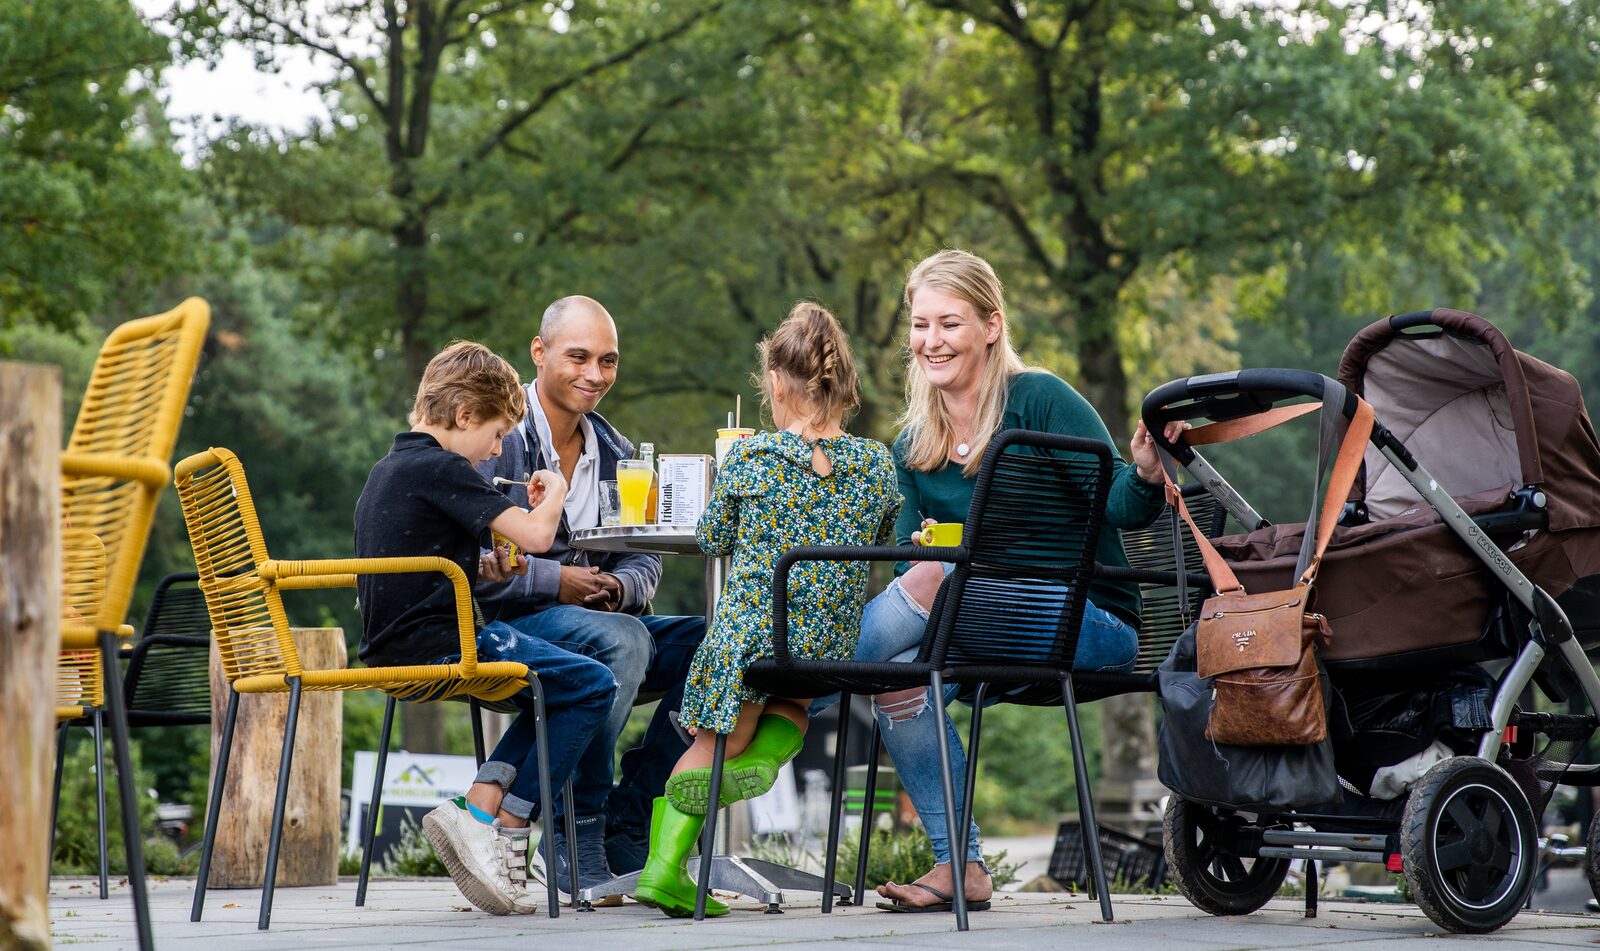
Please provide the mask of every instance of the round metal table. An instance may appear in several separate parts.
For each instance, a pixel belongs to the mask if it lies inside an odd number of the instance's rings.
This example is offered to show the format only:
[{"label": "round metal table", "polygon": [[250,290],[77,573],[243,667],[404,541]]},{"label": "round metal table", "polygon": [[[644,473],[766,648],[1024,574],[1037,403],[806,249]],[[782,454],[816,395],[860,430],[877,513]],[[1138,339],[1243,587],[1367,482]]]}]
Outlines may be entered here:
[{"label": "round metal table", "polygon": [[[643,525],[622,525],[578,530],[571,533],[569,543],[572,548],[591,551],[706,557],[695,540],[693,527],[687,525],[647,524]],[[707,557],[705,574],[706,622],[709,630],[730,559]]]}]

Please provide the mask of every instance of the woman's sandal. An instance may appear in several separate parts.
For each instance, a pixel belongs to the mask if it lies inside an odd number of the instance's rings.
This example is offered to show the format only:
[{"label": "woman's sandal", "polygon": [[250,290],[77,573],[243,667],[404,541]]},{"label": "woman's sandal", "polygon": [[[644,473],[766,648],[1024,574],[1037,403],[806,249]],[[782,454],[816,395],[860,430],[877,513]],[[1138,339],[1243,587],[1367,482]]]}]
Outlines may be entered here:
[{"label": "woman's sandal", "polygon": [[[888,902],[877,902],[876,907],[881,910],[906,913],[943,912],[952,912],[954,907],[952,896],[920,882],[911,882],[908,887],[916,887],[924,890],[941,900],[937,903],[919,906],[907,905],[895,898]],[[966,904],[968,912],[989,910],[991,906],[990,900],[969,900]]]}]

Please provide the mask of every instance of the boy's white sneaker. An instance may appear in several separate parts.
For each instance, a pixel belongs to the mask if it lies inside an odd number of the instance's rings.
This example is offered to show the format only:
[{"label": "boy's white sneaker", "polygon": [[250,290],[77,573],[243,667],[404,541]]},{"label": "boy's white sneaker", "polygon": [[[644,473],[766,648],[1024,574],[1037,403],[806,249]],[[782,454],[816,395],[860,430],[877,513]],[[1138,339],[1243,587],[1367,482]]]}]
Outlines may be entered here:
[{"label": "boy's white sneaker", "polygon": [[475,907],[494,915],[531,914],[536,911],[535,901],[526,889],[529,832],[525,829],[509,829],[483,823],[471,815],[462,796],[442,804],[427,814],[423,821],[424,832],[460,891]]}]

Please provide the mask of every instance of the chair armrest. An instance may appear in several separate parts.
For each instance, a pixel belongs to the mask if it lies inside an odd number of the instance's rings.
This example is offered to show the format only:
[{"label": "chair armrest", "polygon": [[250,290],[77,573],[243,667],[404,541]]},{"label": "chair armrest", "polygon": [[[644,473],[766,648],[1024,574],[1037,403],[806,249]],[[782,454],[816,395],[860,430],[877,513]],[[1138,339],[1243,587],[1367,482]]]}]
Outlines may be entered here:
[{"label": "chair armrest", "polygon": [[96,453],[74,452],[63,452],[60,457],[63,475],[70,477],[106,477],[132,480],[157,490],[165,487],[172,478],[171,467],[164,461],[151,458],[130,458]]},{"label": "chair armrest", "polygon": [[802,561],[860,561],[873,562],[932,561],[964,563],[970,559],[969,551],[965,546],[943,547],[906,545],[902,546],[816,546],[791,548],[780,557],[775,568],[773,583],[773,636],[774,658],[780,668],[793,668],[793,658],[788,645],[788,579],[791,566]]},{"label": "chair armrest", "polygon": [[[1119,581],[1176,586],[1178,581],[1177,571],[1173,570],[1145,569],[1103,565],[1096,563],[1093,576],[1098,580]],[[1202,573],[1187,572],[1186,576],[1187,584],[1199,590],[1210,590],[1212,583],[1210,578]]]},{"label": "chair armrest", "polygon": [[332,559],[285,561],[270,560],[261,564],[259,572],[263,579],[282,588],[293,589],[345,587],[353,585],[355,575],[441,572],[449,579],[454,590],[462,674],[470,676],[474,673],[477,661],[471,594],[466,576],[460,566],[445,558],[436,556]]}]

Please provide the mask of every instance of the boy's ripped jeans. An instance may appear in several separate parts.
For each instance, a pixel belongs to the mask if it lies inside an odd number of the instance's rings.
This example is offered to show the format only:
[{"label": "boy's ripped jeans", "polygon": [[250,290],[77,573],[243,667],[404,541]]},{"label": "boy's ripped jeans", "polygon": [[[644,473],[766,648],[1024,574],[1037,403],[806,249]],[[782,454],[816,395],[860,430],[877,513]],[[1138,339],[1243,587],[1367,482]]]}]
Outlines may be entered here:
[{"label": "boy's ripped jeans", "polygon": [[[900,781],[916,809],[930,839],[937,863],[950,862],[949,838],[940,773],[937,728],[943,718],[951,751],[956,807],[960,811],[964,794],[965,752],[952,722],[938,715],[928,702],[929,689],[919,695],[884,705],[873,702],[879,729]],[[898,578],[866,605],[855,660],[867,662],[913,661],[924,637],[928,613],[905,592]],[[1086,604],[1074,663],[1079,670],[1131,670],[1137,651],[1137,634],[1131,626],[1090,602]],[[968,829],[967,861],[982,861],[976,821]],[[813,702],[812,714],[838,701],[838,694]],[[957,695],[957,685],[946,685],[943,701],[946,705]],[[947,574],[954,566],[944,565]]]}]

